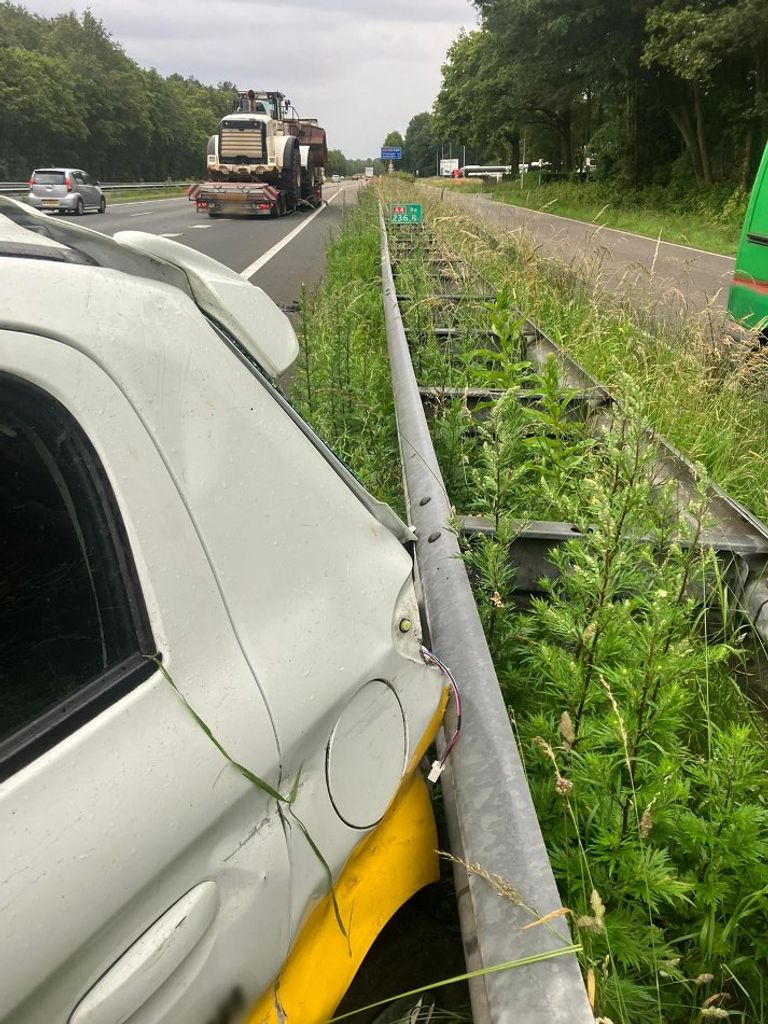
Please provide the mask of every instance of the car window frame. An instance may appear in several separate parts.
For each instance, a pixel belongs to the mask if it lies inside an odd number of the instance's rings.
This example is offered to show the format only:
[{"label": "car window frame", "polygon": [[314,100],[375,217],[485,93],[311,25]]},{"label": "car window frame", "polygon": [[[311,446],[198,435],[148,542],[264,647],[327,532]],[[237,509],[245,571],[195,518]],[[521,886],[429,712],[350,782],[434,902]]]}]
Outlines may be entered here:
[{"label": "car window frame", "polygon": [[[91,514],[97,517],[99,529],[105,528],[104,547],[110,549],[111,567],[125,595],[123,626],[129,624],[136,647],[131,653],[86,680],[72,693],[47,709],[0,741],[0,781],[4,781],[81,728],[153,675],[160,657],[153,637],[147,608],[127,533],[116,497],[103,464],[89,436],[70,409],[44,388],[10,372],[0,370],[0,395],[10,386],[45,403],[49,423],[54,420],[71,431],[70,445],[76,445],[81,489],[88,490],[87,502],[96,502],[99,509]],[[82,517],[82,505],[76,505],[79,521]],[[66,483],[72,487],[71,474]]]}]

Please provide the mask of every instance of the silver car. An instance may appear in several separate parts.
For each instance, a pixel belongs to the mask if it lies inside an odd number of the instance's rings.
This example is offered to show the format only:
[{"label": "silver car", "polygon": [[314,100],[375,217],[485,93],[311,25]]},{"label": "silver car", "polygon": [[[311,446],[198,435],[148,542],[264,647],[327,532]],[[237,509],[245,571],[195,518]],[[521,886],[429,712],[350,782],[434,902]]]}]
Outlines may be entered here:
[{"label": "silver car", "polygon": [[33,170],[29,182],[30,190],[28,198],[28,204],[40,210],[81,215],[87,211],[102,213],[106,213],[106,198],[97,181],[81,169],[61,168],[44,168]]}]

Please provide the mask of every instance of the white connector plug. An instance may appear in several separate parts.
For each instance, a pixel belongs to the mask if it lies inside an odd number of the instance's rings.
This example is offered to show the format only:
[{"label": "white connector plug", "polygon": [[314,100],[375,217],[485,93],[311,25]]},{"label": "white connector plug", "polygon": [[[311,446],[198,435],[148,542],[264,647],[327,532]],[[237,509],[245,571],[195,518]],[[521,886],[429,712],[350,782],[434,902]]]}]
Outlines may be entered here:
[{"label": "white connector plug", "polygon": [[438,781],[444,770],[445,766],[441,761],[435,760],[432,764],[431,769],[427,776],[427,780],[431,783],[435,783]]}]

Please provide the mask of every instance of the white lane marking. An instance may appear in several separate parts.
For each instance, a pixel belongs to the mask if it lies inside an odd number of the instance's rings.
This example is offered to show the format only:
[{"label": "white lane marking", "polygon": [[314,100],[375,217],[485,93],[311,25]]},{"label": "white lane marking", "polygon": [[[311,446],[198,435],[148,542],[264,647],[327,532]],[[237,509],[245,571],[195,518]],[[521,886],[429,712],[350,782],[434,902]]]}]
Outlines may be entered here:
[{"label": "white lane marking", "polygon": [[187,226],[191,229],[209,229],[214,225],[208,224],[193,224]]},{"label": "white lane marking", "polygon": [[239,276],[249,279],[286,246],[324,210],[344,190],[340,187],[337,192],[286,236],[260,257],[241,272]]},{"label": "white lane marking", "polygon": [[161,232],[160,237],[171,238],[176,238],[181,237],[183,233],[162,233]]},{"label": "white lane marking", "polygon": [[128,215],[133,218],[140,217],[152,216],[155,211],[150,211],[146,212],[141,212]]},{"label": "white lane marking", "polygon": [[628,235],[653,243],[680,248],[690,252],[713,256],[735,263],[735,258],[718,253],[693,247],[680,243],[676,243],[662,239],[658,240],[651,236],[641,234],[610,226],[563,216],[532,208],[518,206],[486,197],[482,197],[485,202],[492,202],[502,206],[510,206],[517,210],[528,212],[587,226],[597,230],[609,231],[617,234]]}]

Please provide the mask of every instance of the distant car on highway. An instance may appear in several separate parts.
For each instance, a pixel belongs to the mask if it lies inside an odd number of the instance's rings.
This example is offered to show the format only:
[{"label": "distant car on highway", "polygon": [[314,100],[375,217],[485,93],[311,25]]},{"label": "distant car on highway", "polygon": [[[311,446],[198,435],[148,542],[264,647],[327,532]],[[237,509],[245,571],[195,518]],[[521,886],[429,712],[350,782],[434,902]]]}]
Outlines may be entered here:
[{"label": "distant car on highway", "polygon": [[106,213],[106,198],[98,182],[82,169],[54,167],[37,169],[32,172],[29,181],[30,190],[27,201],[29,205],[39,210],[80,215],[89,212]]},{"label": "distant car on highway", "polygon": [[338,174],[334,174],[331,178],[332,183],[340,183],[342,177]]}]

